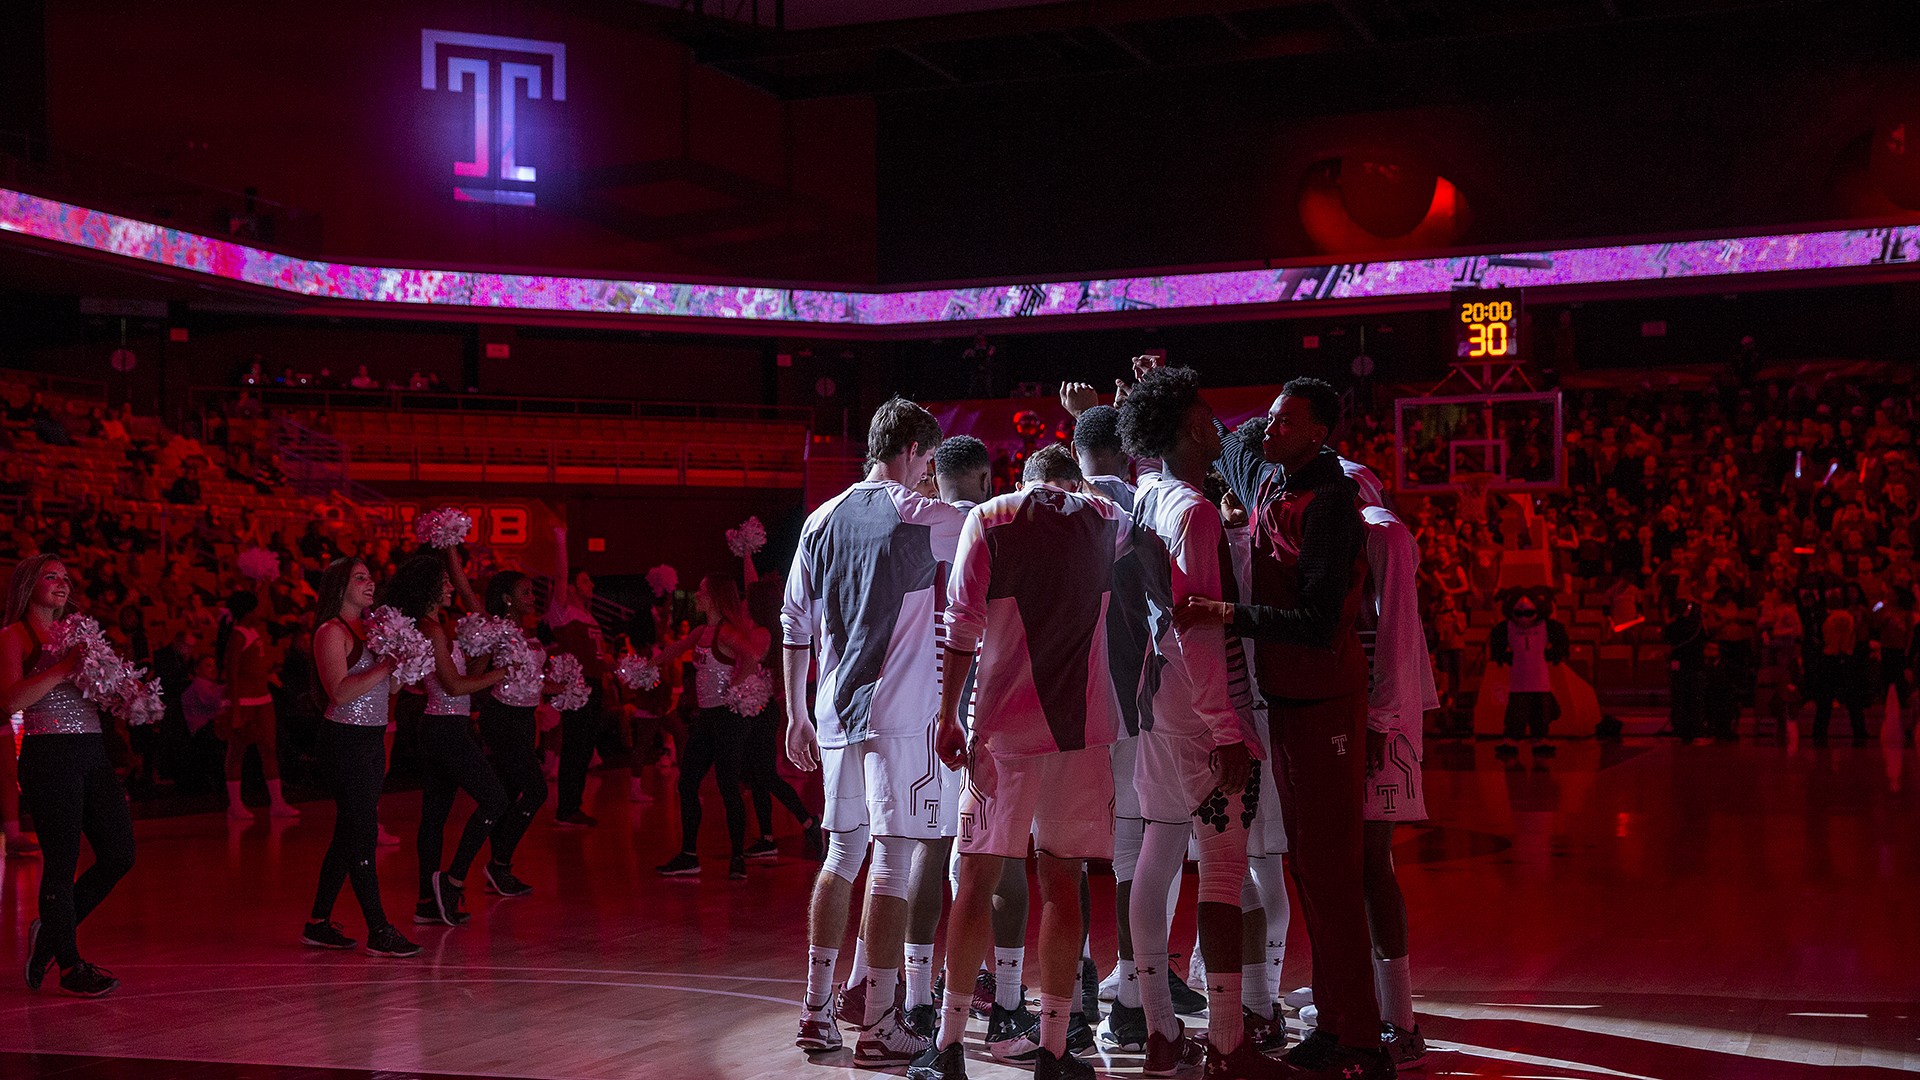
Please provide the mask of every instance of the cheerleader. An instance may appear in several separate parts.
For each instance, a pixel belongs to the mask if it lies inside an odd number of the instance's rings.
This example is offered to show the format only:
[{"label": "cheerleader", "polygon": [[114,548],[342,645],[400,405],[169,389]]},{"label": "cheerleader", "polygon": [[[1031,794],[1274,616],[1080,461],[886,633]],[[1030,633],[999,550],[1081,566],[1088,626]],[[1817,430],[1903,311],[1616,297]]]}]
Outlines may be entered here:
[{"label": "cheerleader", "polygon": [[[546,780],[537,754],[538,734],[535,712],[543,693],[557,693],[564,689],[537,677],[524,684],[505,677],[481,701],[479,722],[481,737],[491,757],[492,767],[510,804],[506,812],[493,827],[490,839],[490,859],[483,871],[489,891],[506,898],[529,895],[533,888],[513,875],[511,862],[516,849],[547,796]],[[534,612],[533,581],[518,571],[499,571],[488,580],[485,605],[488,614],[508,618],[521,625]]]},{"label": "cheerleader", "polygon": [[[100,998],[120,985],[109,972],[83,960],[77,947],[76,930],[134,864],[134,842],[126,792],[109,760],[99,712],[72,682],[83,661],[79,647],[57,656],[47,645],[57,622],[69,614],[73,583],[58,557],[41,553],[18,564],[11,577],[0,636],[0,716],[23,713],[23,730],[18,769],[25,800],[38,828],[44,862],[39,898],[39,917],[30,925],[26,985],[38,990],[51,963],[60,964],[60,991],[75,996]],[[94,852],[94,863],[75,878],[83,835]]]},{"label": "cheerleader", "polygon": [[296,818],[300,814],[284,798],[279,768],[276,737],[277,719],[271,688],[274,664],[267,645],[264,612],[256,593],[244,590],[233,593],[226,602],[233,619],[224,644],[224,665],[230,705],[214,718],[216,732],[226,744],[225,769],[229,818],[252,821],[253,815],[241,799],[242,775],[247,747],[256,747],[269,797],[269,813],[276,818]]},{"label": "cheerleader", "polygon": [[313,649],[319,683],[327,703],[318,741],[318,755],[338,807],[332,839],[323,861],[314,904],[301,940],[309,946],[345,950],[357,945],[330,917],[342,885],[350,879],[368,928],[366,950],[370,955],[402,958],[416,955],[421,947],[405,938],[384,914],[374,860],[378,842],[377,810],[386,772],[384,736],[389,717],[395,660],[375,657],[366,644],[363,617],[374,603],[375,585],[367,566],[356,558],[338,558],[328,565],[320,585]]},{"label": "cheerleader", "polygon": [[656,869],[661,876],[695,875],[699,872],[696,844],[702,814],[698,791],[710,767],[716,774],[731,844],[729,878],[745,880],[745,809],[741,794],[743,759],[749,731],[748,719],[733,712],[725,703],[725,692],[732,679],[749,675],[770,647],[770,633],[752,621],[730,575],[710,574],[702,579],[695,600],[707,623],[666,649],[656,661],[664,668],[690,650],[695,671],[694,699],[698,710],[690,725],[679,781],[683,839],[683,852]]},{"label": "cheerleader", "polygon": [[[458,926],[470,919],[463,907],[465,881],[474,859],[508,809],[508,798],[473,735],[470,694],[493,688],[505,675],[505,669],[470,671],[467,658],[453,646],[449,623],[459,557],[449,548],[445,557],[431,553],[418,554],[398,569],[388,587],[388,603],[413,620],[434,649],[435,665],[423,682],[428,704],[418,730],[418,748],[425,772],[418,837],[419,895],[414,922]],[[465,790],[478,804],[464,826],[451,863],[441,871],[445,826],[458,791]]]}]

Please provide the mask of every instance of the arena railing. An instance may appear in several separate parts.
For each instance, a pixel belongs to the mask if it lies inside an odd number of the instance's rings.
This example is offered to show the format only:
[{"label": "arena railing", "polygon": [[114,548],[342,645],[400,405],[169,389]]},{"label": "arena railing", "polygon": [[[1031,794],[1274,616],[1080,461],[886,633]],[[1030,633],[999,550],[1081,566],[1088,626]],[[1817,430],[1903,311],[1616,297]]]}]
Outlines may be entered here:
[{"label": "arena railing", "polygon": [[442,391],[417,391],[396,389],[364,390],[308,387],[242,386],[234,387],[194,387],[189,395],[196,411],[211,402],[237,403],[244,394],[268,409],[353,410],[407,413],[453,413],[498,415],[574,415],[607,418],[764,421],[813,425],[813,409],[805,407],[673,401],[474,394]]},{"label": "arena railing", "polygon": [[0,368],[0,383],[24,384],[38,390],[62,396],[105,404],[108,396],[107,384],[104,379],[71,376],[59,374],[7,368]]}]

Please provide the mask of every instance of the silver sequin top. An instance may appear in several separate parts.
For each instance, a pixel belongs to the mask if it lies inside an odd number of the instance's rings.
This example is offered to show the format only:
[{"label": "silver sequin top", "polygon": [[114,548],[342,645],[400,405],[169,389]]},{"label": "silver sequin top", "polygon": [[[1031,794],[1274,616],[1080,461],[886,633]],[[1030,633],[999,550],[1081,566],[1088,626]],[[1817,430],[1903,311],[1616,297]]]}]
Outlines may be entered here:
[{"label": "silver sequin top", "polygon": [[730,684],[733,665],[718,658],[712,649],[707,647],[696,647],[692,653],[692,660],[695,670],[695,691],[697,707],[703,709],[719,708],[725,704],[725,693]]},{"label": "silver sequin top", "polygon": [[[350,701],[330,705],[325,711],[325,717],[329,720],[346,725],[384,728],[388,722],[391,676],[390,674],[361,696]],[[378,662],[377,658],[362,645],[359,659],[349,667],[347,675],[352,676],[368,671]]]},{"label": "silver sequin top", "polygon": [[[438,677],[437,671],[429,671],[424,680],[424,688],[427,700],[426,715],[440,717],[449,716],[462,717],[469,716],[472,711],[470,695],[453,695],[448,693]],[[451,648],[450,655],[452,666],[461,676],[466,674],[466,658],[458,648]]]},{"label": "silver sequin top", "polygon": [[[23,735],[100,733],[102,729],[100,715],[94,704],[84,699],[72,680],[63,680],[47,692],[39,701],[23,710]],[[52,665],[57,659],[49,648],[42,645],[27,673],[32,676]]]}]

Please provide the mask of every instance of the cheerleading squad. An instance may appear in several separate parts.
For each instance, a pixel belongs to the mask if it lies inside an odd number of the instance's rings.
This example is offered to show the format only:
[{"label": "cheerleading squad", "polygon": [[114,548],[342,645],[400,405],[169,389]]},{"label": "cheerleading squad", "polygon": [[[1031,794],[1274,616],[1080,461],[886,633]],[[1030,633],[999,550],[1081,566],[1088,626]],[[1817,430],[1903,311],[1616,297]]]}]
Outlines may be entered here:
[{"label": "cheerleading squad", "polygon": [[[403,958],[421,951],[388,919],[381,902],[373,857],[381,838],[377,810],[388,767],[389,712],[394,693],[415,686],[427,700],[418,735],[424,770],[416,924],[466,924],[465,889],[483,847],[489,851],[480,873],[487,890],[503,898],[526,896],[532,888],[512,873],[513,855],[546,797],[535,710],[544,702],[565,716],[585,706],[590,695],[580,660],[568,652],[549,653],[526,628],[536,610],[532,578],[516,571],[497,571],[476,596],[457,551],[472,522],[456,509],[423,514],[415,526],[426,549],[396,569],[377,602],[374,577],[361,560],[341,557],[320,578],[313,636],[314,679],[326,705],[316,753],[338,811],[301,942],[318,948],[349,949],[361,944],[331,918],[340,891],[350,882],[365,922],[368,954]],[[63,993],[103,997],[119,985],[110,972],[81,959],[75,930],[133,865],[133,839],[126,793],[109,760],[101,709],[135,725],[151,723],[163,713],[158,685],[114,652],[97,623],[72,609],[75,583],[57,556],[42,553],[14,569],[0,629],[0,715],[21,714],[20,782],[46,860],[37,917],[30,926],[26,983],[36,990],[56,962]],[[231,750],[264,739],[262,762],[272,762],[273,698],[248,690],[270,666],[253,623],[252,594],[235,594],[235,638],[229,653],[230,712],[223,713]],[[702,672],[702,705],[710,686],[719,706],[765,712],[772,680],[754,661],[715,676]],[[615,667],[616,676],[633,691],[650,690],[662,681],[655,662],[628,654]],[[449,860],[444,858],[444,832],[459,790],[475,802]],[[701,607],[727,615],[720,588],[702,583]],[[276,817],[295,815],[269,776],[269,796]],[[83,835],[96,853],[94,864],[76,878]],[[235,791],[230,812],[246,813]]]},{"label": "cheerleading squad", "polygon": [[[809,516],[786,585],[782,623],[790,760],[823,776],[827,855],[811,896],[807,988],[795,1044],[811,1054],[842,1048],[842,1023],[858,1029],[852,1061],[869,1069],[906,1065],[913,1080],[962,1080],[968,1019],[983,1019],[989,1056],[1031,1065],[1039,1080],[1092,1076],[1085,1049],[1142,1054],[1145,1076],[1386,1078],[1426,1056],[1412,1012],[1405,911],[1390,859],[1393,823],[1425,818],[1420,770],[1422,713],[1438,706],[1416,601],[1417,550],[1371,473],[1325,446],[1341,409],[1334,389],[1313,378],[1289,382],[1266,416],[1228,432],[1201,399],[1197,374],[1143,359],[1108,407],[1083,383],[1064,387],[1061,400],[1077,417],[1072,449],[1049,445],[1028,458],[1020,490],[990,498],[990,459],[978,439],[943,436],[925,408],[894,398],[872,417],[867,476]],[[1279,868],[1285,855],[1314,945],[1313,986],[1288,995],[1312,1033],[1293,1048],[1276,998],[1290,912]],[[1113,862],[1120,961],[1096,992],[1085,871],[1088,859]],[[1199,862],[1198,933],[1204,995],[1187,988],[1170,966],[1171,913],[1186,860]],[[1029,858],[1039,887],[1038,1014],[1029,1010],[1023,980]],[[841,984],[837,956],[863,863],[867,889],[852,970]],[[934,938],[949,887],[943,975],[933,978]],[[1205,1038],[1188,1035],[1180,1016],[1205,1012]]]}]

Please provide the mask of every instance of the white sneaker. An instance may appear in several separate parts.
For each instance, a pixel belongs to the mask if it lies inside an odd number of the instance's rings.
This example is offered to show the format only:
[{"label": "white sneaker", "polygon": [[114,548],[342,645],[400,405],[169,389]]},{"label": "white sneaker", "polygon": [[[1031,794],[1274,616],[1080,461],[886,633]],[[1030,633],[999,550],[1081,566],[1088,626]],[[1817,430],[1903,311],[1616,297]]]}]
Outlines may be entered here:
[{"label": "white sneaker", "polygon": [[1288,992],[1282,997],[1282,1004],[1297,1012],[1302,1009],[1313,1004],[1313,996],[1311,986],[1304,986]]},{"label": "white sneaker", "polygon": [[1317,1006],[1308,1003],[1297,1012],[1304,1028],[1310,1031],[1317,1029]]},{"label": "white sneaker", "polygon": [[1196,945],[1191,956],[1186,982],[1189,986],[1203,995],[1207,993],[1207,974],[1205,962],[1200,948]]},{"label": "white sneaker", "polygon": [[911,1064],[916,1057],[931,1047],[932,1039],[919,1035],[905,1027],[898,1007],[890,1007],[878,1022],[862,1031],[854,1049],[854,1065],[863,1068],[890,1068]]},{"label": "white sneaker", "polygon": [[1104,1002],[1112,1002],[1117,1000],[1121,978],[1117,964],[1098,985],[1098,999]]}]

